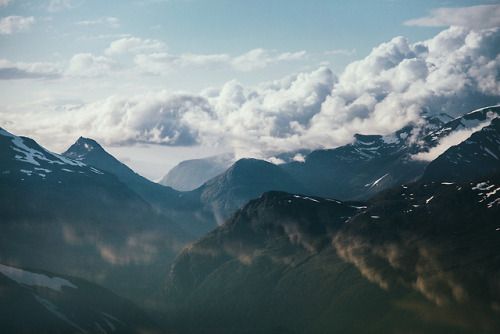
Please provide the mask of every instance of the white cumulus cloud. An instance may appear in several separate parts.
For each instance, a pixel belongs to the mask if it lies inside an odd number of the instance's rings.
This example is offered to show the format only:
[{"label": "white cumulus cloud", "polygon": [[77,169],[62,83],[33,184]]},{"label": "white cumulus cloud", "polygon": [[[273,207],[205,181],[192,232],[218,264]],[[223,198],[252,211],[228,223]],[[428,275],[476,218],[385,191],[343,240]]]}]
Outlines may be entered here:
[{"label": "white cumulus cloud", "polygon": [[108,73],[115,65],[114,61],[104,56],[95,56],[89,53],[83,54],[78,54],[72,57],[67,68],[66,75],[72,76],[87,77],[95,77],[102,76]]},{"label": "white cumulus cloud", "polygon": [[[494,28],[472,30],[462,27],[450,27],[427,41],[411,43],[404,37],[397,37],[374,48],[368,56],[351,64],[337,77],[326,66],[310,72],[292,74],[281,79],[248,87],[233,79],[220,88],[208,88],[197,94],[174,93],[161,90],[135,96],[113,96],[96,102],[75,106],[63,106],[54,111],[44,105],[42,112],[31,106],[29,111],[14,113],[0,112],[0,121],[9,120],[9,131],[38,134],[66,147],[75,134],[91,137],[105,144],[154,143],[166,145],[196,145],[200,143],[230,149],[239,157],[270,158],[278,153],[300,149],[332,148],[351,142],[354,134],[387,134],[398,130],[410,122],[422,123],[421,112],[442,113],[457,116],[484,106],[500,104],[500,29]],[[114,68],[113,55],[132,54],[138,67],[151,73],[162,74],[172,67],[193,66],[241,66],[240,70],[247,70],[274,62],[291,60],[307,56],[303,53],[282,53],[257,49],[237,57],[226,55],[170,55],[159,41],[125,38],[112,43],[103,57],[80,53],[71,60],[67,73],[84,76],[94,76]],[[59,126],[54,126],[54,118]]]}]

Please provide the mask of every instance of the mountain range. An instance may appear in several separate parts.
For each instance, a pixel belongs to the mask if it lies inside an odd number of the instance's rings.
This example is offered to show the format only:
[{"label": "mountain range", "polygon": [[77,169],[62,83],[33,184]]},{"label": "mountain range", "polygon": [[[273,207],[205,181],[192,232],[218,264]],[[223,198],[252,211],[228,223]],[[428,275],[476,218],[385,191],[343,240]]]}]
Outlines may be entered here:
[{"label": "mountain range", "polygon": [[[81,138],[61,155],[46,150],[30,138],[16,136],[0,128],[0,280],[4,309],[0,316],[4,331],[86,332],[111,331],[127,332],[230,333],[325,333],[334,332],[497,333],[500,329],[499,251],[500,183],[500,107],[487,107],[450,120],[446,115],[424,117],[422,123],[409,125],[389,136],[357,134],[353,143],[331,150],[303,151],[281,155],[285,164],[276,165],[259,159],[241,159],[194,190],[181,191],[147,180],[117,160],[92,139]],[[204,161],[180,164],[175,172],[181,185],[190,173],[199,182],[210,176],[203,171]],[[452,141],[455,145],[442,150],[443,143]],[[131,299],[138,307],[122,298]]]},{"label": "mountain range", "polygon": [[[317,150],[304,155],[304,161],[295,161],[289,158],[297,153],[287,154],[286,163],[278,165],[284,178],[293,179],[288,182],[295,185],[295,192],[312,195],[344,199],[366,199],[383,189],[396,185],[421,179],[430,180],[434,167],[445,155],[434,161],[436,157],[421,159],[420,156],[438,149],[441,143],[459,134],[466,134],[465,138],[459,140],[456,144],[470,145],[470,141],[465,141],[473,132],[475,137],[485,137],[487,130],[490,136],[498,136],[497,120],[490,125],[493,119],[500,114],[500,106],[479,109],[454,119],[446,115],[432,116],[425,116],[421,124],[411,124],[390,135],[367,135],[357,134],[353,143],[333,149]],[[202,200],[206,206],[214,208],[218,221],[227,219],[233,211],[247,201],[267,190],[278,190],[291,191],[286,188],[277,186],[275,179],[280,172],[275,168],[269,167],[268,171],[263,169],[263,160],[247,159],[245,163],[236,163],[224,172],[210,180],[194,191],[196,199],[202,194],[212,194],[216,196],[203,196]],[[483,175],[498,169],[498,161],[494,157],[500,157],[499,149],[492,137],[487,146],[471,147],[471,152],[482,151],[490,161],[485,164],[483,159],[469,159],[469,168],[473,172],[462,177],[478,176],[478,170],[483,170]],[[238,175],[247,175],[241,178],[253,179],[250,171],[259,170],[259,177],[250,183],[241,182],[239,187],[242,195],[236,196],[220,185],[222,180],[227,180],[225,184],[231,183],[232,176],[239,169]],[[178,182],[194,177],[195,169],[179,164],[174,171]],[[446,174],[458,173],[456,164],[436,168]],[[456,155],[453,146],[446,151],[446,156]],[[260,188],[256,193],[250,187]],[[242,196],[246,192],[249,196]]]},{"label": "mountain range", "polygon": [[414,183],[387,189],[366,202],[348,202],[271,191],[249,202],[221,226],[185,248],[176,258],[162,295],[169,321],[169,327],[173,332],[192,333],[329,333],[333,332],[346,333],[496,333],[500,328],[500,289],[498,285],[500,262],[500,172],[474,180],[454,183],[447,182]]}]

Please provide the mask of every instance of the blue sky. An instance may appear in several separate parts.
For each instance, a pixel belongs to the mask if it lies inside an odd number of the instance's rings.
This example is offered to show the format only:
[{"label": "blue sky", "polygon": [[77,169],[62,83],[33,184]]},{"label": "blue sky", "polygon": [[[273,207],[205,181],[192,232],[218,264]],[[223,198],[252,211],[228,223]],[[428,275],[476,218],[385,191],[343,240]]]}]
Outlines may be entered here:
[{"label": "blue sky", "polygon": [[[30,136],[55,152],[61,152],[81,135],[92,137],[151,179],[158,177],[180,160],[230,151],[243,155],[267,158],[281,151],[309,148],[333,147],[347,143],[355,132],[388,133],[406,122],[415,121],[424,104],[440,111],[438,106],[450,84],[433,66],[423,69],[422,64],[442,64],[453,68],[467,54],[479,59],[482,52],[488,52],[491,61],[474,64],[497,72],[497,49],[485,50],[488,40],[496,40],[500,1],[462,0],[449,1],[427,0],[300,1],[296,0],[163,0],[100,1],[80,0],[0,0],[0,126],[16,134]],[[463,108],[481,107],[481,103],[496,103],[498,96],[494,87],[498,82],[484,71],[463,72],[463,86],[454,87],[460,92],[482,75],[483,88],[460,95]],[[403,77],[432,87],[432,95],[414,97],[417,88],[398,84]],[[450,58],[446,64],[439,59],[448,52],[455,52],[457,58]],[[374,101],[374,91],[386,92],[383,99]],[[387,93],[387,87],[400,90],[397,97]],[[385,116],[378,110],[383,107],[393,113]],[[446,50],[436,45],[438,40],[451,48]],[[431,51],[420,54],[420,43]],[[394,64],[394,51],[399,58]]]}]

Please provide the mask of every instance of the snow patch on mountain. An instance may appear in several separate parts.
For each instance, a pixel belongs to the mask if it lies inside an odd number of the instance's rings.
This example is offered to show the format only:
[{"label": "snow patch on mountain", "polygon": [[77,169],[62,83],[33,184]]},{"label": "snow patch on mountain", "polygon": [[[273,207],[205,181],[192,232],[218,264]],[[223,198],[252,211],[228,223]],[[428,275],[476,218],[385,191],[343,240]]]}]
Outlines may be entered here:
[{"label": "snow patch on mountain", "polygon": [[44,287],[61,292],[63,286],[72,288],[77,289],[77,287],[69,281],[65,279],[57,277],[49,277],[43,274],[33,273],[32,272],[0,264],[0,273],[1,273],[10,279],[15,281],[21,285],[36,286],[40,286]]},{"label": "snow patch on mountain", "polygon": [[382,181],[385,177],[389,175],[389,173],[386,173],[386,174],[374,181],[374,182],[366,184],[365,187],[370,187],[370,188],[378,185],[380,181]]},{"label": "snow patch on mountain", "polygon": [[90,167],[90,170],[95,173],[100,175],[104,175],[104,173],[93,167]]},{"label": "snow patch on mountain", "polygon": [[392,134],[393,135],[387,135],[382,137],[383,142],[386,144],[394,144],[399,143],[399,139],[396,135]]},{"label": "snow patch on mountain", "polygon": [[481,182],[472,187],[472,190],[478,191],[478,197],[480,198],[479,202],[487,203],[487,208],[491,208],[496,205],[500,205],[500,187],[493,184],[488,181],[484,181],[486,182]]},{"label": "snow patch on mountain", "polygon": [[17,155],[13,158],[16,160],[28,163],[38,166],[41,166],[39,161],[43,161],[52,164],[64,165],[65,164],[81,167],[86,166],[81,162],[75,161],[68,159],[64,157],[48,151],[41,147],[40,147],[42,151],[31,148],[27,146],[22,138],[14,135],[0,128],[0,135],[7,137],[10,137],[13,145],[11,148],[16,152],[20,153],[22,155]]},{"label": "snow patch on mountain", "polygon": [[489,154],[497,160],[499,160],[498,156],[493,153],[492,151],[485,147],[483,149]]},{"label": "snow patch on mountain", "polygon": [[59,311],[56,305],[49,301],[36,295],[34,295],[35,299],[51,313],[62,320],[66,322],[78,330],[84,333],[88,332],[82,328],[75,323],[70,320],[67,316]]},{"label": "snow patch on mountain", "polygon": [[321,202],[317,200],[310,197],[304,196],[294,195],[293,197],[302,199],[312,201],[318,203],[319,203]]}]

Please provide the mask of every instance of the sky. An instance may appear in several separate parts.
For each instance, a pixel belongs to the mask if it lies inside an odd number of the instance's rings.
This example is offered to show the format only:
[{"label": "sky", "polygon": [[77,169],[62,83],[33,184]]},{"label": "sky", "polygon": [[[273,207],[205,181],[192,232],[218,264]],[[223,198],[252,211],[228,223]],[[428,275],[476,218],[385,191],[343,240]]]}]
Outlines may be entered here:
[{"label": "sky", "polygon": [[412,122],[419,124],[423,112],[457,116],[478,108],[500,103],[500,1],[488,0],[360,0],[356,1],[326,0],[303,1],[295,0],[110,0],[106,1],[72,0],[0,0],[0,126],[12,133],[32,138],[49,150],[62,153],[81,136],[95,139],[109,152],[141,174],[153,180],[158,179],[180,161],[232,151],[237,158],[253,157],[273,160],[276,154],[303,149],[332,148],[352,142],[354,133],[389,134]]}]

